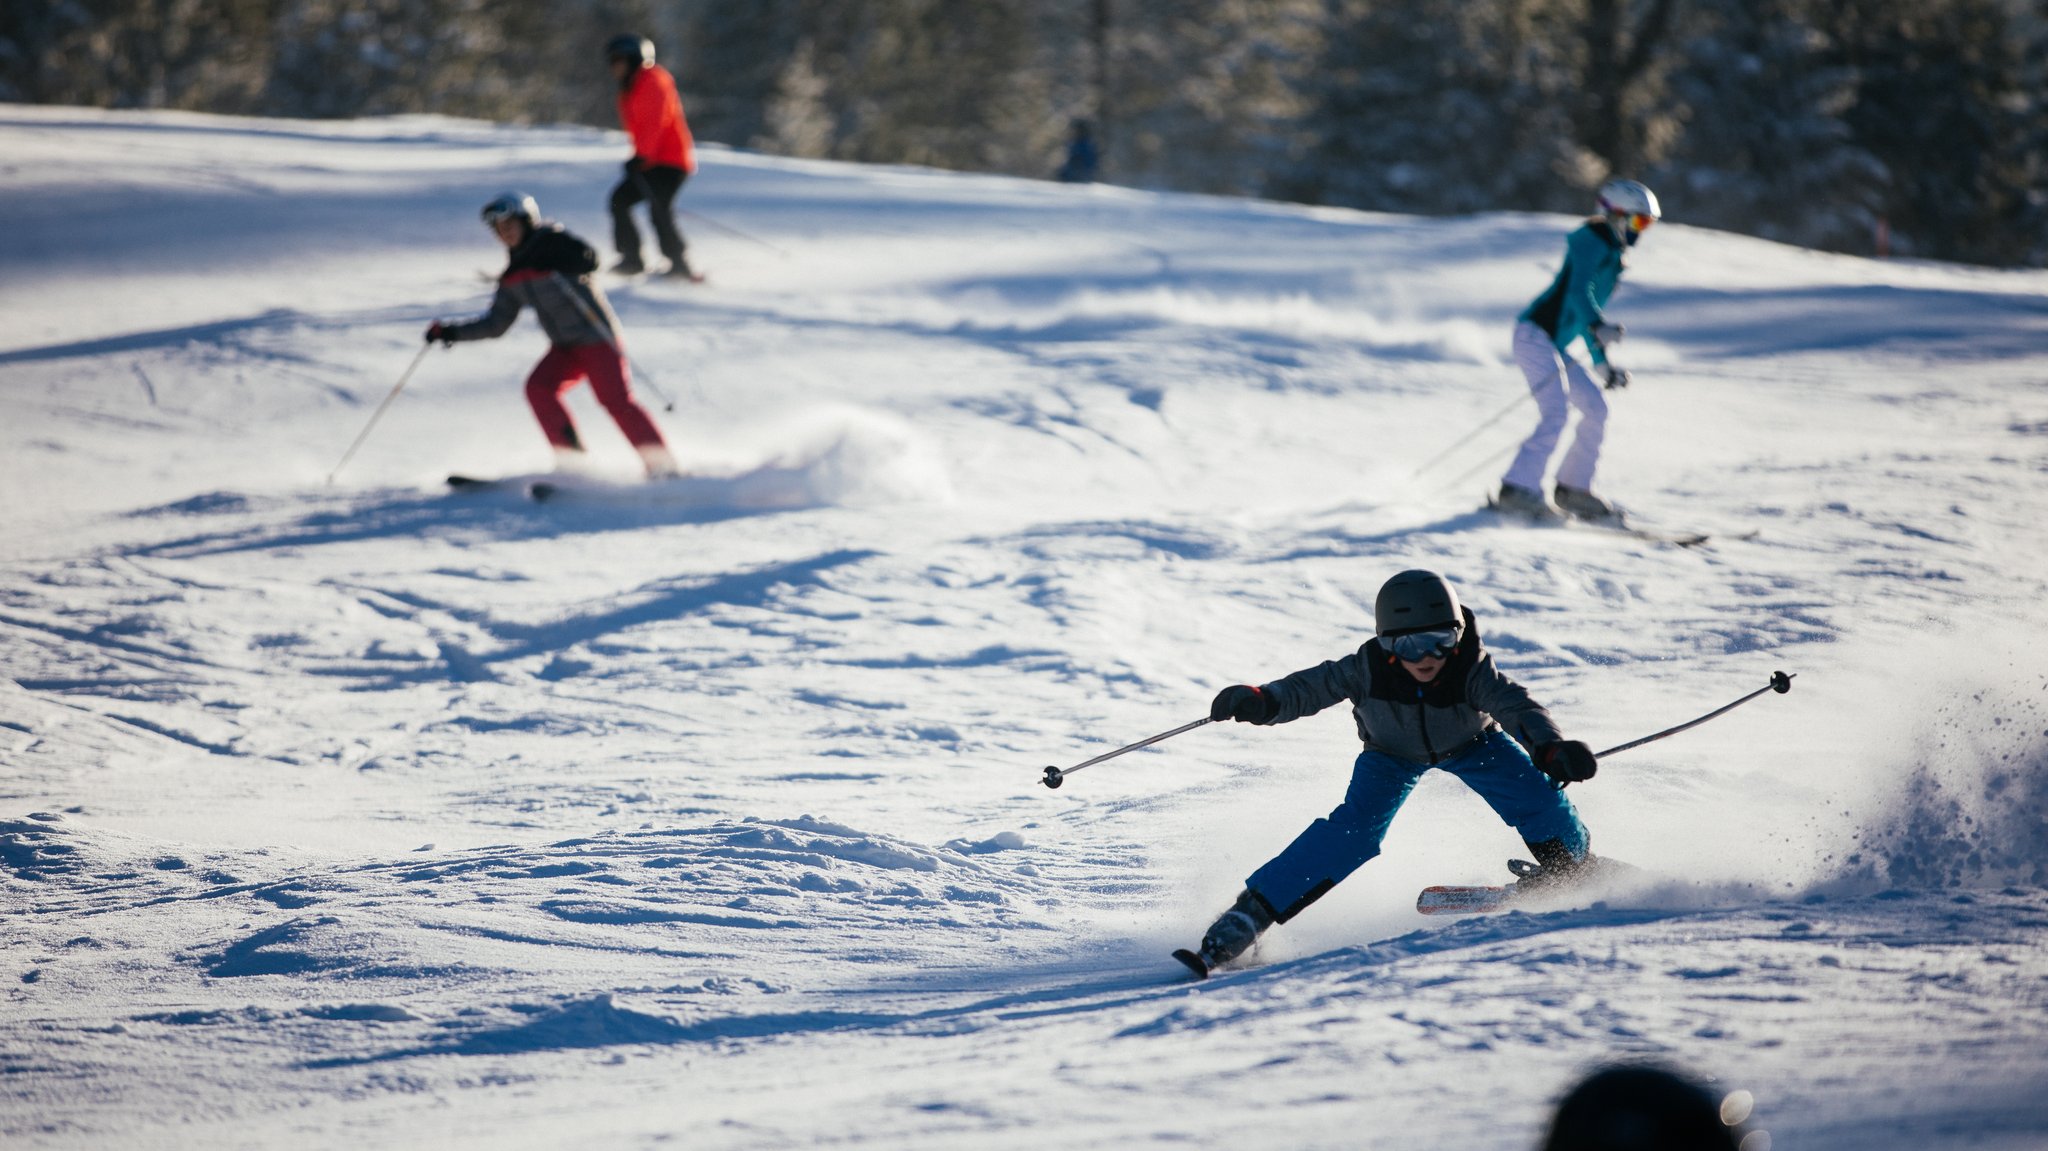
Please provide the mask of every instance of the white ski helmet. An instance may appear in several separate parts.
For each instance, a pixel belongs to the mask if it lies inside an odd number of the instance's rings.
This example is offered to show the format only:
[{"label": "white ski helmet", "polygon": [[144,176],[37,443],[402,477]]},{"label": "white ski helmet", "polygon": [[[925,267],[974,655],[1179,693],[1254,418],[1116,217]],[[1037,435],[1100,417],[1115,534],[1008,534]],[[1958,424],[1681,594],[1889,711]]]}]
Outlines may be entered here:
[{"label": "white ski helmet", "polygon": [[1602,185],[1598,193],[1598,205],[1603,212],[1613,214],[1642,214],[1654,219],[1661,219],[1661,207],[1653,191],[1640,182],[1626,179],[1612,179]]},{"label": "white ski helmet", "polygon": [[1463,610],[1455,591],[1443,576],[1433,571],[1414,569],[1399,573],[1387,581],[1380,590],[1375,601],[1376,633],[1383,638],[1424,631],[1450,629],[1463,632]]},{"label": "white ski helmet", "polygon": [[537,203],[530,195],[514,191],[509,191],[500,194],[482,207],[480,215],[486,226],[494,228],[501,221],[514,218],[522,218],[530,228],[538,224],[540,215]]}]

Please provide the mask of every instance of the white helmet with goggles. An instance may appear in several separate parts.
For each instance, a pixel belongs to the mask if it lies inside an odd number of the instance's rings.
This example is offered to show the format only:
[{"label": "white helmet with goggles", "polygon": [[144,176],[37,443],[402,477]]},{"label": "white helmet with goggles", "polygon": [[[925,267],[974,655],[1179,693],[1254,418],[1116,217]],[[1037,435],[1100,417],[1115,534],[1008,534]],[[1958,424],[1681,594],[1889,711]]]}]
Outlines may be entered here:
[{"label": "white helmet with goggles", "polygon": [[1598,193],[1598,208],[1630,243],[1653,223],[1661,218],[1661,206],[1653,191],[1640,182],[1626,179],[1613,179],[1602,185]]},{"label": "white helmet with goggles", "polygon": [[508,219],[523,219],[529,227],[535,226],[541,217],[534,197],[518,192],[505,192],[492,199],[481,209],[480,216],[486,225],[495,228],[497,224]]}]

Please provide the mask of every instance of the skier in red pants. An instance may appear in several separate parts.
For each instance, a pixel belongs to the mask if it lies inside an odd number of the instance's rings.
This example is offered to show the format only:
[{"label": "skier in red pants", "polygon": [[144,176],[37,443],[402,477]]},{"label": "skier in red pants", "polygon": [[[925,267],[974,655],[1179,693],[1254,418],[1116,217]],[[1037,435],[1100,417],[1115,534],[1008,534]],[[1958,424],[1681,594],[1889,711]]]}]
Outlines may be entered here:
[{"label": "skier in red pants", "polygon": [[595,251],[586,243],[553,222],[542,222],[534,198],[515,192],[500,195],[482,208],[481,216],[510,253],[489,312],[468,322],[435,321],[426,331],[427,341],[449,343],[502,337],[524,307],[531,305],[553,345],[528,377],[525,391],[529,403],[556,454],[558,465],[579,465],[585,449],[560,395],[579,381],[588,379],[598,400],[638,452],[651,479],[678,475],[677,466],[652,418],[632,397],[616,319],[602,293],[590,277],[597,267]]}]

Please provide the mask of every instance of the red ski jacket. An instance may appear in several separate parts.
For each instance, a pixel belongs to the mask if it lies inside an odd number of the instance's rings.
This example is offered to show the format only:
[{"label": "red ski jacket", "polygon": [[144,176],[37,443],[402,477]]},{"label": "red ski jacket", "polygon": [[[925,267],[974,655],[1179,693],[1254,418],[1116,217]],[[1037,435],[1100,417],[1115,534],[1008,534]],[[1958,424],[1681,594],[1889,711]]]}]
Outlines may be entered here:
[{"label": "red ski jacket", "polygon": [[635,155],[651,167],[674,167],[693,174],[696,168],[693,142],[673,78],[669,72],[656,63],[638,68],[620,93],[617,104],[621,123],[632,139]]}]

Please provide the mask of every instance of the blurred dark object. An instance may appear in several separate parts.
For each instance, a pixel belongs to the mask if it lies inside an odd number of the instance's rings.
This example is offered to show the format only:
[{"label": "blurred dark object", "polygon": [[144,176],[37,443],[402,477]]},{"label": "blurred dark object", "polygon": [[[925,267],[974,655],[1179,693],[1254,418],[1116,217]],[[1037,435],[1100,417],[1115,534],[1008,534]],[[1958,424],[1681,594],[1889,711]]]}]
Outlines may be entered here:
[{"label": "blurred dark object", "polygon": [[1070,183],[1088,183],[1096,181],[1100,158],[1091,122],[1085,119],[1077,119],[1072,122],[1066,158],[1057,175],[1058,181]]},{"label": "blurred dark object", "polygon": [[1706,1088],[1673,1070],[1648,1064],[1604,1068],[1584,1080],[1561,1101],[1542,1151],[1739,1151],[1739,1131],[1723,1122],[1723,1106]]}]

